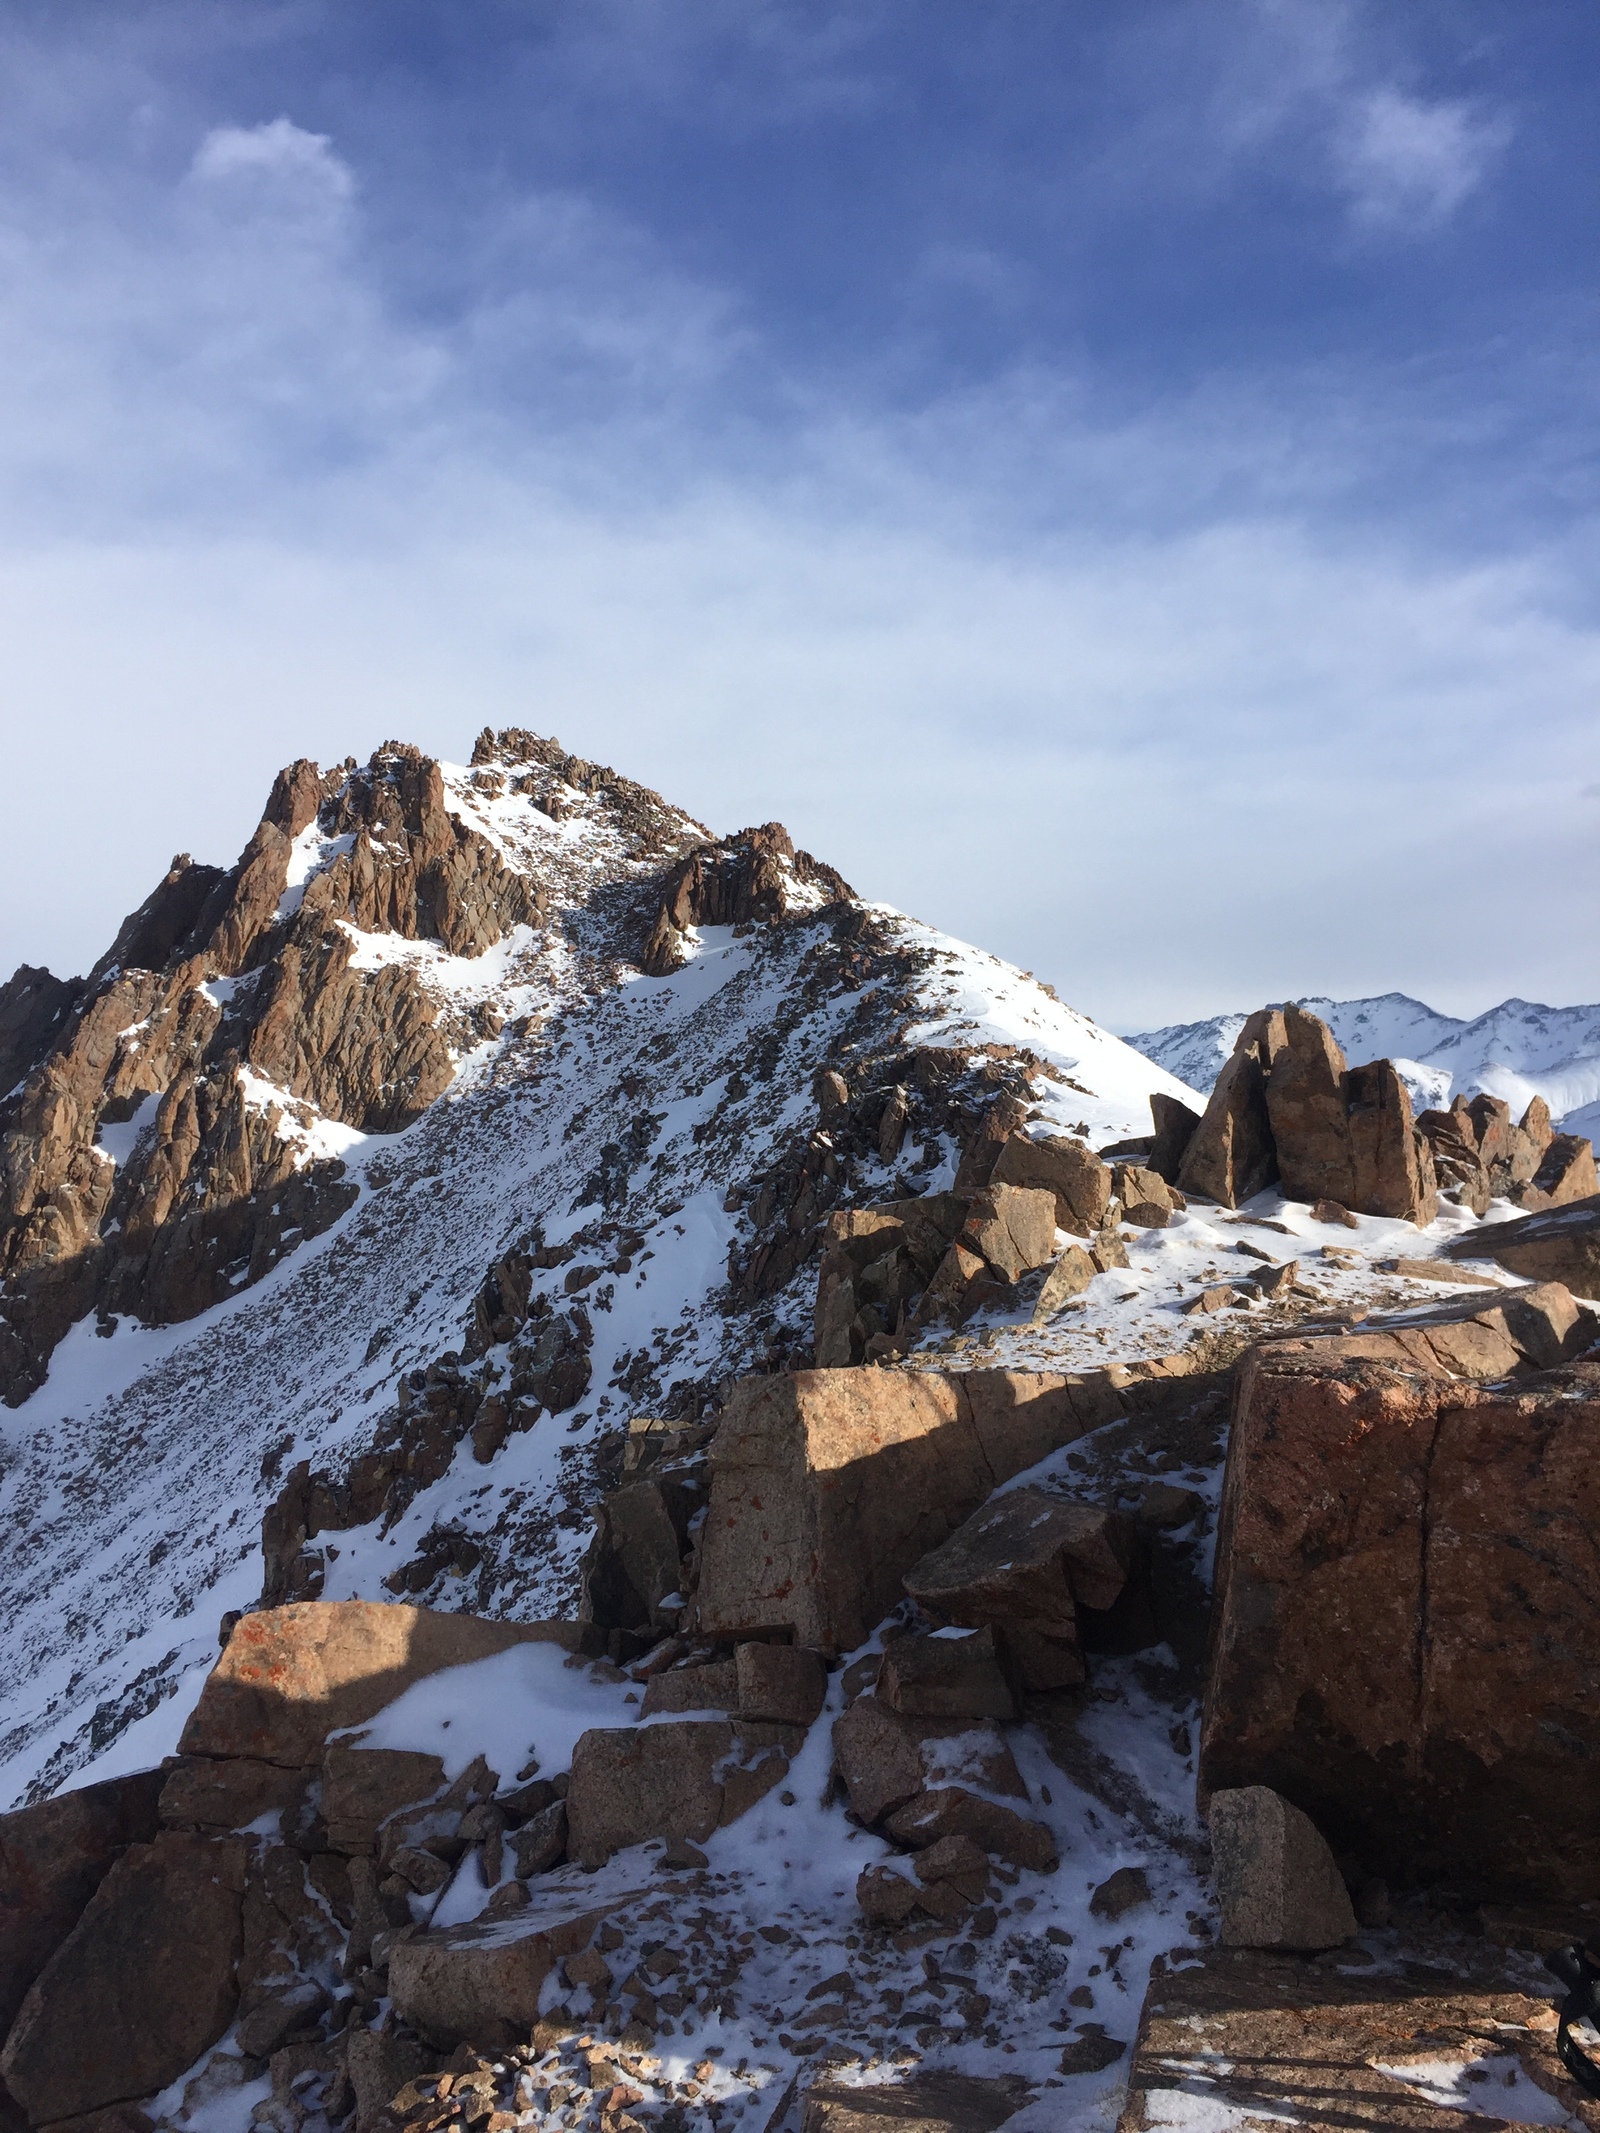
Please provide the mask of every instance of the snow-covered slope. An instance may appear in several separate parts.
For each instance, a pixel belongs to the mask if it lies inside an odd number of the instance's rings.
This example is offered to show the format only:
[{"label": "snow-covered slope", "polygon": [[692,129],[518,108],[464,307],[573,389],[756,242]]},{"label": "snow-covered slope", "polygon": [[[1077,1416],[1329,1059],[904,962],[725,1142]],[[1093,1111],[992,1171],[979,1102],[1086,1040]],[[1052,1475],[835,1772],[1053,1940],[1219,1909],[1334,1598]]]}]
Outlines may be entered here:
[{"label": "snow-covered slope", "polygon": [[535,1239],[551,1265],[536,1277],[558,1312],[580,1307],[591,1337],[589,1393],[510,1439],[486,1466],[462,1442],[445,1476],[419,1492],[387,1531],[370,1523],[330,1547],[325,1596],[392,1596],[382,1581],[446,1541],[438,1580],[405,1588],[437,1605],[520,1614],[568,1611],[593,1499],[595,1445],[633,1414],[695,1412],[730,1375],[808,1356],[816,1260],[794,1252],[818,1203],[861,1204],[949,1183],[960,1153],[956,1109],[918,1111],[892,1163],[871,1148],[834,1158],[820,1129],[812,1076],[828,1064],[862,1080],[912,1078],[920,1055],[966,1049],[955,1091],[1037,1062],[1038,1116],[1101,1144],[1150,1129],[1149,1092],[1192,1093],[1015,969],[883,907],[837,902],[769,924],[690,928],[683,968],[652,978],[619,954],[614,897],[631,873],[600,800],[570,793],[559,825],[512,792],[483,804],[465,773],[444,766],[445,792],[513,863],[560,851],[549,920],[474,958],[449,957],[434,943],[368,933],[354,942],[362,964],[404,958],[463,1033],[486,999],[507,1019],[499,1035],[461,1051],[449,1091],[403,1133],[339,1136],[355,1204],[255,1283],[185,1324],[145,1327],[129,1316],[80,1320],[52,1355],[48,1381],[4,1420],[0,1505],[12,1538],[0,1574],[9,1637],[0,1660],[0,1795],[51,1789],[112,1747],[128,1768],[169,1746],[182,1705],[215,1655],[218,1618],[261,1592],[260,1514],[295,1461],[335,1464],[370,1443],[403,1375],[458,1347],[486,1268],[510,1247]]},{"label": "snow-covered slope", "polygon": [[[1446,1105],[1454,1094],[1486,1092],[1506,1100],[1518,1116],[1536,1094],[1548,1103],[1554,1120],[1566,1130],[1593,1135],[1600,1122],[1600,1004],[1556,1008],[1512,998],[1471,1021],[1449,1017],[1399,993],[1343,1002],[1308,995],[1299,1003],[1328,1023],[1353,1064],[1382,1056],[1396,1060],[1411,1086],[1414,1100]],[[1131,1035],[1127,1043],[1197,1090],[1209,1091],[1246,1018],[1241,1012]]]}]

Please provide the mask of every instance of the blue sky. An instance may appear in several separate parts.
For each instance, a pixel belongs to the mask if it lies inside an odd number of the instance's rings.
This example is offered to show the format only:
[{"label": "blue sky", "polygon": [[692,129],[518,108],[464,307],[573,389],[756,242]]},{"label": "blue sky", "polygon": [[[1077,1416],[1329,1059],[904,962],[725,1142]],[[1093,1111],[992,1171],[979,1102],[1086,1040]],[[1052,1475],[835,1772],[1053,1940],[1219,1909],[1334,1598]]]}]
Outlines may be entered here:
[{"label": "blue sky", "polygon": [[1134,1028],[1295,993],[1405,989],[1461,1013],[1516,992],[1561,1003],[1600,996],[1600,639],[1595,592],[1599,16],[1582,4],[1361,6],[1293,0],[768,4],[760,0],[345,0],[324,4],[0,4],[0,703],[5,726],[0,959],[84,968],[178,847],[231,859],[283,759],[361,754],[392,733],[459,756],[483,723],[527,723],[657,786],[721,830],[777,815],[859,887],[1018,960],[1112,1027]]}]

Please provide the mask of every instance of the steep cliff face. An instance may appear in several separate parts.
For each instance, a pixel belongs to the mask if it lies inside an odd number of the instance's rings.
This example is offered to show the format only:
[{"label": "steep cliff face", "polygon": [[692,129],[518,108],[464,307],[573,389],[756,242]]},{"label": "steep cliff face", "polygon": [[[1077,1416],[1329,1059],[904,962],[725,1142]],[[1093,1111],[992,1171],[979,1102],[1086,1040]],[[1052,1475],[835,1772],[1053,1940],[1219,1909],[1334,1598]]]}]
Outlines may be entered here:
[{"label": "steep cliff face", "polygon": [[[12,1405],[37,1387],[66,1328],[90,1311],[160,1323],[189,1318],[258,1279],[298,1243],[323,1231],[356,1197],[341,1156],[350,1136],[402,1131],[449,1087],[461,1054],[499,1029],[491,951],[531,949],[578,862],[586,890],[623,881],[705,834],[654,796],[531,735],[485,736],[468,772],[452,777],[414,748],[396,743],[326,774],[303,760],[279,774],[259,827],[236,866],[225,872],[180,856],[84,984],[24,968],[0,994],[5,1100],[0,1116],[0,1385]],[[557,824],[583,794],[590,829],[610,846],[598,872]],[[479,994],[439,983],[435,966],[450,959],[480,965]]]}]

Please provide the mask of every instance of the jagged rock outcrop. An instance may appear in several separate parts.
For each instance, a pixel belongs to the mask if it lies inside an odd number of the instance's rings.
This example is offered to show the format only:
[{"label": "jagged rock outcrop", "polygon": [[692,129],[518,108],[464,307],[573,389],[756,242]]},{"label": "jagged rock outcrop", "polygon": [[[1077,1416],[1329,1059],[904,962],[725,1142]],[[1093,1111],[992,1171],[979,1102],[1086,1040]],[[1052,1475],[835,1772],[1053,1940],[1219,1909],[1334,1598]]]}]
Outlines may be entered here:
[{"label": "jagged rock outcrop", "polygon": [[643,863],[671,848],[669,812],[656,797],[527,734],[481,738],[469,798],[447,790],[440,765],[406,744],[387,743],[364,768],[351,761],[326,774],[304,760],[279,773],[258,828],[234,869],[198,866],[182,854],[85,981],[64,985],[26,967],[0,993],[0,1060],[19,1070],[0,1081],[0,1349],[0,1386],[13,1404],[38,1383],[65,1329],[89,1310],[159,1322],[188,1318],[260,1277],[298,1243],[323,1231],[351,1205],[355,1190],[321,1135],[325,1120],[368,1134],[395,1132],[412,1122],[451,1084],[457,1043],[478,1041],[490,1025],[459,1029],[428,988],[418,959],[363,951],[366,936],[392,937],[476,959],[518,926],[542,924],[549,886],[508,860],[475,815],[509,786],[558,811],[576,782],[602,793],[624,819]]},{"label": "jagged rock outcrop", "polygon": [[59,980],[47,969],[23,964],[0,988],[0,1102],[5,1102],[53,1046],[64,1026],[84,995],[85,981],[81,979]]},{"label": "jagged rock outcrop", "polygon": [[1259,1345],[1240,1366],[1217,1551],[1217,1622],[1202,1741],[1202,1792],[1263,1784],[1282,1794],[1370,1873],[1515,1898],[1600,1896],[1600,1738],[1587,1685],[1600,1669],[1600,1590],[1590,1537],[1598,1510],[1588,1446],[1600,1415],[1600,1365],[1582,1359],[1600,1324],[1556,1285],[1485,1293],[1339,1339],[1286,1340]]},{"label": "jagged rock outcrop", "polygon": [[813,911],[827,903],[853,899],[855,894],[837,871],[796,848],[781,823],[768,823],[691,853],[668,878],[640,961],[649,976],[669,976],[684,960],[683,936],[693,927],[769,923],[795,911]]},{"label": "jagged rock outcrop", "polygon": [[1437,1191],[1431,1148],[1413,1124],[1408,1092],[1392,1062],[1383,1059],[1351,1070],[1331,1032],[1321,1020],[1292,1003],[1282,1009],[1261,1009],[1247,1021],[1178,1164],[1179,1186],[1233,1208],[1276,1181],[1287,1197],[1313,1204],[1325,1200],[1354,1212],[1393,1217],[1426,1226],[1437,1212]]}]

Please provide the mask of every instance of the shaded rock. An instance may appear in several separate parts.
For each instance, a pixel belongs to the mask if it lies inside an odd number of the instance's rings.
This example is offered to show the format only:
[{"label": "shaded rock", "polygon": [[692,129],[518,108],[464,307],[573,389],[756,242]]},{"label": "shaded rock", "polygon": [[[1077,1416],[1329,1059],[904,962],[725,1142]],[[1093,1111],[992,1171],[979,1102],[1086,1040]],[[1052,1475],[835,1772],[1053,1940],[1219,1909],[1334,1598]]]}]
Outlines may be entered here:
[{"label": "shaded rock", "polygon": [[29,1986],[78,1921],[91,1896],[127,1845],[155,1838],[161,1773],[148,1772],[98,1783],[0,1816],[0,2034],[10,2028]]},{"label": "shaded rock", "polygon": [[742,1721],[674,1721],[648,1728],[594,1729],[581,1736],[574,1750],[566,1803],[569,1855],[589,1866],[603,1864],[616,1850],[657,1837],[703,1843],[715,1829],[732,1822],[785,1776],[800,1739],[795,1729]]},{"label": "shaded rock", "polygon": [[988,1185],[973,1196],[960,1241],[975,1252],[1004,1280],[1013,1284],[1021,1275],[1047,1263],[1053,1253],[1056,1225],[1054,1196],[1047,1192],[1002,1183]]},{"label": "shaded rock", "polygon": [[695,1616],[702,1634],[731,1641],[773,1630],[788,1630],[796,1645],[828,1653],[857,1648],[900,1596],[900,1576],[987,1497],[995,1485],[1106,1418],[1103,1396],[1085,1382],[1041,1373],[975,1372],[964,1375],[840,1369],[744,1380],[733,1389],[711,1451],[710,1507],[701,1538]]},{"label": "shaded rock", "polygon": [[[1475,1361],[1486,1379],[1501,1377],[1511,1329],[1498,1294],[1485,1325],[1432,1312],[1346,1339],[1265,1344],[1240,1363],[1217,1549],[1216,1627],[1200,1754],[1203,1793],[1265,1784],[1312,1817],[1334,1845],[1390,1879],[1441,1881],[1509,1899],[1600,1895],[1600,1723],[1582,1684],[1600,1665],[1600,1581],[1589,1540],[1600,1506],[1589,1446],[1600,1412],[1600,1367],[1583,1361],[1504,1388],[1465,1375]],[[1563,1311],[1522,1291],[1535,1339],[1556,1339]],[[1438,1346],[1443,1343],[1457,1374],[1445,1376]]]},{"label": "shaded rock", "polygon": [[60,2120],[155,2092],[177,2078],[222,2034],[233,2017],[247,1851],[244,1841],[162,1832],[149,1844],[132,1844],[113,1865],[26,1995],[0,2056],[0,2075],[35,2125]]},{"label": "shaded rock", "polygon": [[876,1693],[894,1711],[911,1717],[1014,1719],[1016,1712],[1015,1701],[998,1660],[993,1632],[981,1627],[966,1636],[931,1635],[898,1638],[886,1648]]},{"label": "shaded rock", "polygon": [[1327,1844],[1309,1817],[1264,1785],[1213,1792],[1208,1809],[1213,1855],[1213,1875],[1222,1915],[1222,1939],[1230,1946],[1318,1951],[1352,1938],[1357,1926],[1350,1898]]},{"label": "shaded rock", "polygon": [[885,1828],[896,1840],[917,1847],[937,1845],[950,1838],[967,1838],[983,1851],[1031,1871],[1054,1872],[1059,1862],[1054,1836],[1048,1827],[993,1799],[961,1786],[943,1786],[920,1794],[886,1817]]},{"label": "shaded rock", "polygon": [[904,1717],[876,1697],[861,1699],[833,1723],[832,1742],[836,1767],[847,1788],[853,1815],[868,1827],[937,1786],[960,1783],[992,1793],[1026,1800],[1027,1792],[1005,1738],[991,1721],[939,1721]]},{"label": "shaded rock", "polygon": [[918,1603],[951,1623],[995,1629],[1008,1666],[1022,1687],[1043,1689],[1068,1685],[1084,1677],[1078,1649],[1078,1606],[1108,1610],[1121,1595],[1137,1556],[1130,1522],[1116,1512],[1055,1497],[1036,1489],[1018,1489],[987,1503],[949,1540],[923,1558],[905,1575],[905,1588]]},{"label": "shaded rock", "polygon": [[1600,1298],[1600,1194],[1562,1208],[1507,1221],[1491,1223],[1457,1237],[1441,1248],[1441,1256],[1451,1260],[1490,1258],[1531,1282],[1561,1282],[1579,1297]]},{"label": "shaded rock", "polygon": [[1094,1916],[1113,1921],[1119,1919],[1128,1911],[1149,1902],[1151,1897],[1147,1874],[1143,1868],[1123,1867],[1094,1889],[1090,1902],[1090,1911]]},{"label": "shaded rock", "polygon": [[1015,1134],[1002,1144],[989,1183],[1051,1192],[1055,1201],[1055,1226],[1088,1235],[1098,1230],[1105,1219],[1113,1192],[1111,1169],[1082,1141],[1068,1136]]},{"label": "shaded rock", "polygon": [[1033,2091],[1029,2084],[1014,2075],[988,2078],[943,2072],[921,2074],[896,2085],[848,2086],[817,2082],[807,2092],[801,2133],[882,2133],[891,2126],[899,2133],[992,2133],[1031,2100]]},{"label": "shaded rock", "polygon": [[1183,1158],[1201,1122],[1201,1114],[1180,1100],[1159,1092],[1153,1092],[1149,1099],[1156,1132],[1144,1160],[1147,1167],[1170,1184],[1177,1184]]},{"label": "shaded rock", "polygon": [[826,1695],[826,1671],[816,1653],[795,1647],[764,1642],[746,1642],[735,1652],[736,1707],[741,1718],[808,1728],[822,1711]]},{"label": "shaded rock", "polygon": [[1200,1123],[1190,1139],[1179,1166],[1177,1183],[1186,1194],[1197,1194],[1235,1208],[1278,1179],[1278,1160],[1266,1099],[1267,1073],[1287,1042],[1283,1015],[1279,1010],[1262,1009],[1247,1019],[1212,1091]]},{"label": "shaded rock", "polygon": [[647,1684],[639,1716],[649,1717],[664,1713],[684,1713],[711,1710],[734,1712],[739,1706],[739,1689],[735,1663],[729,1660],[698,1666],[666,1669],[653,1675]]},{"label": "shaded rock", "polygon": [[539,2017],[540,1993],[557,1961],[578,1955],[609,1914],[638,1899],[630,1894],[587,1906],[566,1891],[532,1903],[511,1918],[415,1934],[395,1946],[389,1967],[389,1990],[396,2010],[423,2038],[446,2047],[467,2038],[480,2045],[506,2044],[527,2037]]},{"label": "shaded rock", "polygon": [[981,1253],[959,1240],[951,1246],[918,1303],[912,1324],[918,1327],[944,1322],[960,1325],[983,1308],[1007,1309],[1013,1295],[1011,1283],[992,1269]]},{"label": "shaded rock", "polygon": [[179,1747],[184,1756],[245,1757],[302,1769],[319,1762],[328,1733],[363,1724],[414,1682],[439,1670],[475,1661],[527,1641],[554,1642],[571,1651],[578,1640],[578,1625],[567,1623],[517,1623],[439,1612],[399,1604],[348,1601],[299,1603],[242,1615],[185,1726]]}]

